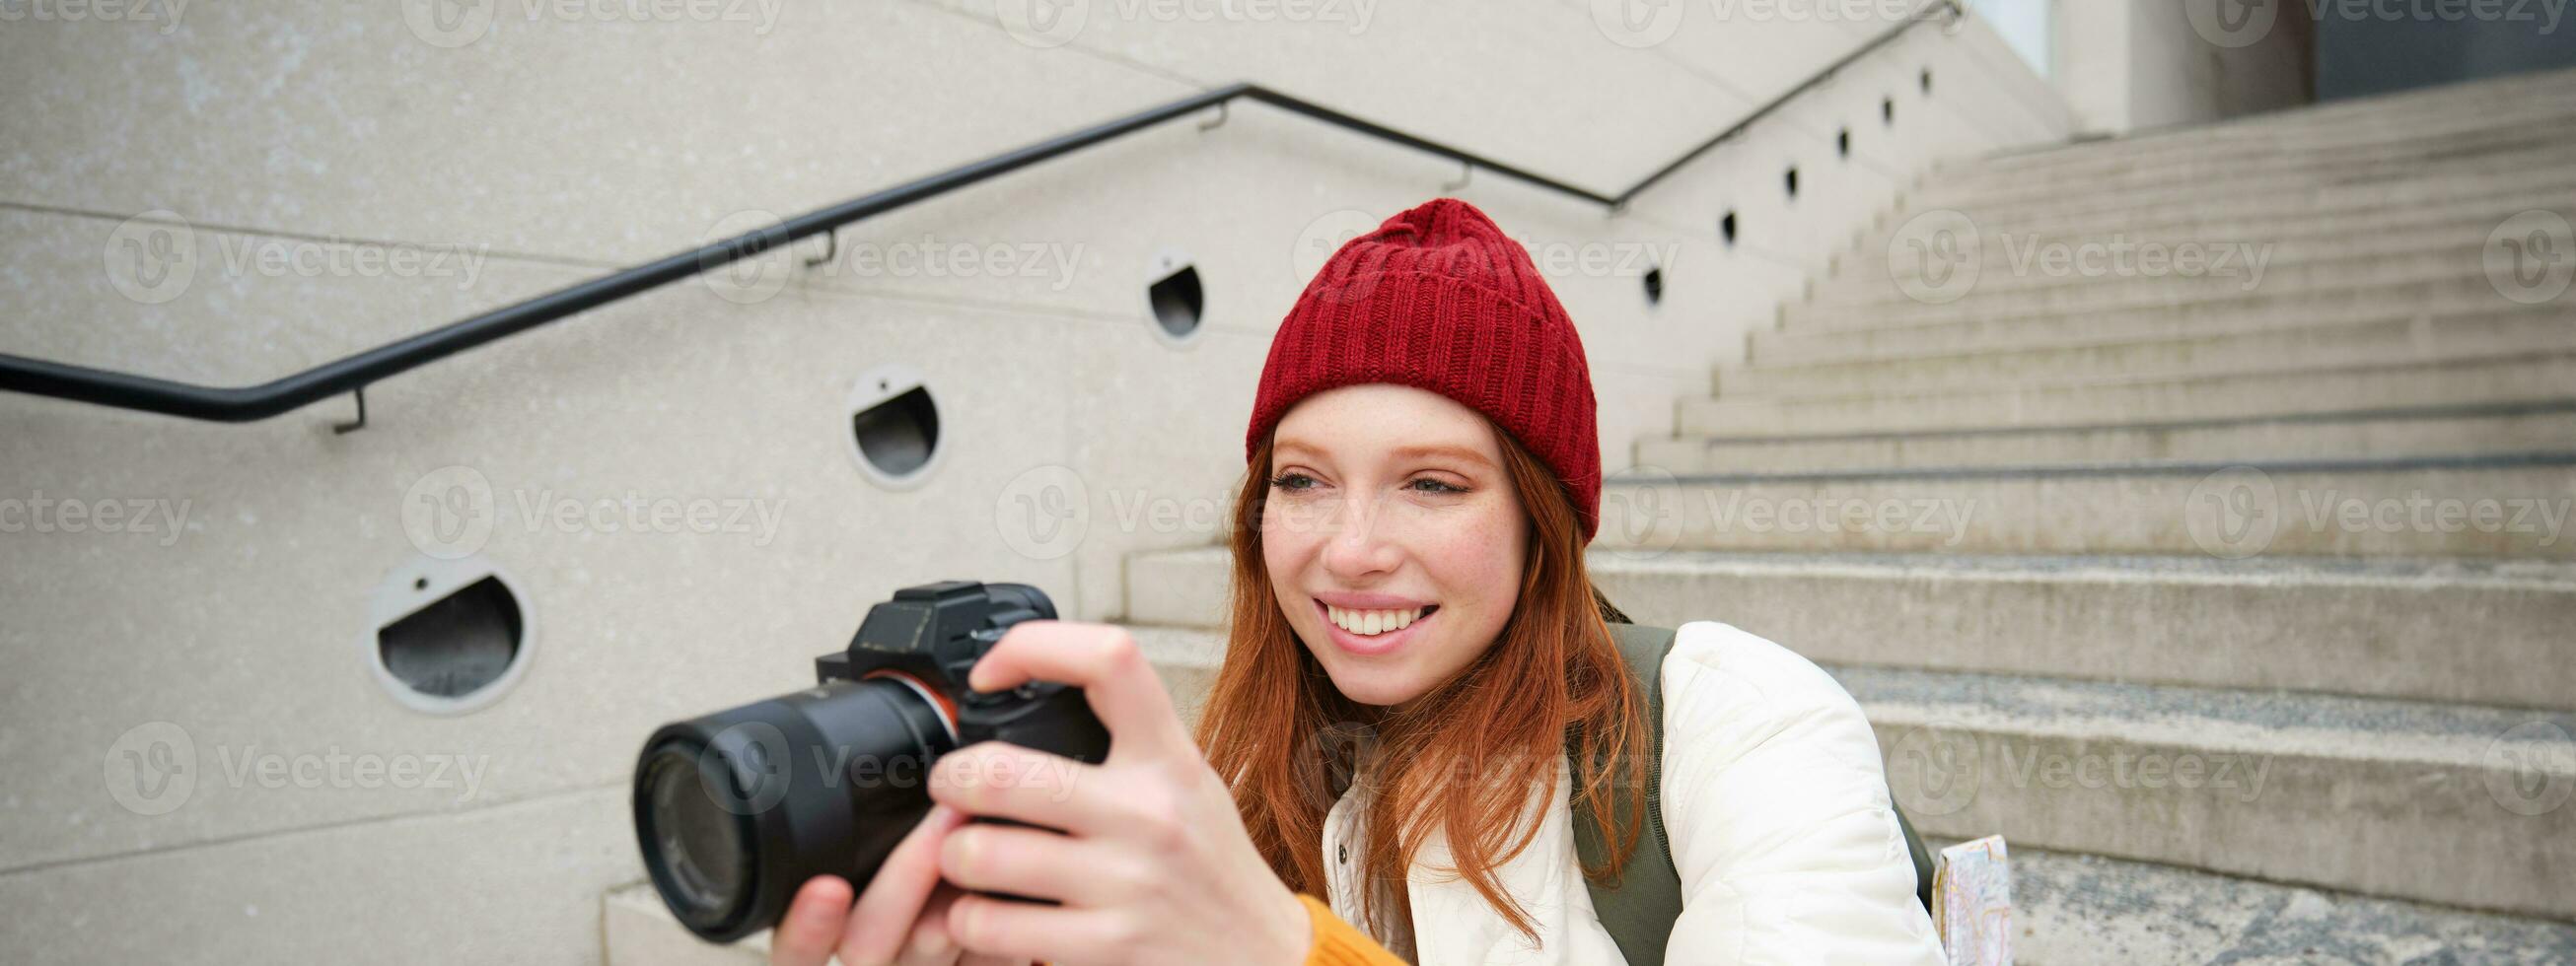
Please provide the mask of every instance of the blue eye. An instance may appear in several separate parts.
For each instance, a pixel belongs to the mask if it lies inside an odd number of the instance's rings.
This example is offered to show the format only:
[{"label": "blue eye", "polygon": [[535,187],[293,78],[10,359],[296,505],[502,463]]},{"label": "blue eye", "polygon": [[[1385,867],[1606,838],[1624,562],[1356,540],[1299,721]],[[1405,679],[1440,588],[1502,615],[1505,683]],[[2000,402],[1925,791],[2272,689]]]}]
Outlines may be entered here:
[{"label": "blue eye", "polygon": [[1274,488],[1295,492],[1301,492],[1311,487],[1292,485],[1292,481],[1304,481],[1310,484],[1314,482],[1312,478],[1300,473],[1289,472],[1281,474],[1270,479],[1268,484]]},{"label": "blue eye", "polygon": [[1423,490],[1422,492],[1449,494],[1462,493],[1468,492],[1465,488],[1458,487],[1433,478],[1418,478],[1413,482],[1418,484],[1427,483],[1436,489]]}]

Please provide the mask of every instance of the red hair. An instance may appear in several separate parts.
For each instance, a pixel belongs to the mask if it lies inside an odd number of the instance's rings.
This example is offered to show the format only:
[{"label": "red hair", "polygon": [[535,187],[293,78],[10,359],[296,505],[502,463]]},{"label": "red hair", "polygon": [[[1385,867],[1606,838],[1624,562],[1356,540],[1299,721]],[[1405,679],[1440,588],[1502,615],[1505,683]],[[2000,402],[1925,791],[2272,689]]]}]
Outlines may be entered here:
[{"label": "red hair", "polygon": [[[1582,528],[1555,473],[1497,426],[1509,477],[1531,526],[1517,601],[1503,629],[1483,654],[1396,715],[1343,697],[1287,622],[1266,569],[1260,522],[1268,491],[1272,438],[1260,439],[1235,502],[1227,651],[1197,728],[1197,742],[1232,789],[1249,836],[1291,890],[1329,896],[1321,837],[1324,817],[1363,760],[1369,761],[1361,904],[1370,930],[1384,936],[1374,891],[1384,882],[1398,911],[1409,908],[1406,872],[1433,827],[1441,829],[1459,874],[1517,929],[1535,941],[1536,931],[1518,899],[1503,892],[1493,870],[1525,849],[1537,831],[1537,814],[1561,767],[1572,767],[1573,803],[1606,802],[1614,784],[1640,780],[1618,766],[1645,761],[1648,737],[1644,698],[1630,682],[1604,620],[1625,620],[1592,585],[1585,565]],[[1642,797],[1631,795],[1623,817],[1604,805],[1591,809],[1602,841],[1614,845],[1604,867],[1583,870],[1596,882],[1615,877],[1632,855],[1643,814]]]}]

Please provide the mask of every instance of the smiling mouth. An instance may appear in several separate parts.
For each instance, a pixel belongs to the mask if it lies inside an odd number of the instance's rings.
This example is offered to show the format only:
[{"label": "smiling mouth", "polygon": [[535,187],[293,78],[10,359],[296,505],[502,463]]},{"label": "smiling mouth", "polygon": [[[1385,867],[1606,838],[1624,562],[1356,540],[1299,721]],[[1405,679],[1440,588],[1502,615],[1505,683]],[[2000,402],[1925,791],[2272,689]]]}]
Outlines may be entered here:
[{"label": "smiling mouth", "polygon": [[1440,605],[1432,604],[1416,609],[1393,609],[1369,610],[1337,608],[1315,599],[1316,610],[1328,625],[1364,641],[1398,633],[1430,617],[1440,609]]}]

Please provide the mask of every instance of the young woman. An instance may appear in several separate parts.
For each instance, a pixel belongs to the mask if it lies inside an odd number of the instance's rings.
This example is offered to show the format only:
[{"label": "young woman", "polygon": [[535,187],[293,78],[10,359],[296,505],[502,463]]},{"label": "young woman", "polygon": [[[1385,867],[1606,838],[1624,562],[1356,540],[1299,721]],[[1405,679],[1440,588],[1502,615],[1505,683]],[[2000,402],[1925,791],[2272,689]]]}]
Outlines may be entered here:
[{"label": "young woman", "polygon": [[[1582,556],[1598,525],[1599,454],[1589,373],[1575,329],[1523,250],[1472,205],[1445,197],[1403,213],[1341,248],[1313,280],[1274,338],[1247,434],[1248,475],[1236,506],[1229,648],[1195,736],[1185,729],[1136,641],[1114,625],[1037,621],[1016,626],[973,671],[979,690],[1039,679],[1079,684],[1113,736],[1109,760],[1089,767],[992,742],[955,751],[934,768],[934,808],[852,906],[851,884],[825,876],[806,885],[773,939],[773,963],[842,963],[1449,964],[1623,962],[1585,887],[1640,861],[1641,796],[1611,797],[1612,786],[1648,753],[1647,701],[1623,670]],[[1854,701],[1821,669],[1774,644],[1716,621],[1686,623],[1663,665],[1662,819],[1684,897],[1666,963],[1943,963],[1886,791],[1877,743]],[[1584,868],[1574,846],[1578,799],[1612,853],[1607,868]],[[962,824],[989,815],[1064,831]],[[1058,900],[1045,906],[987,897],[982,891]]]}]

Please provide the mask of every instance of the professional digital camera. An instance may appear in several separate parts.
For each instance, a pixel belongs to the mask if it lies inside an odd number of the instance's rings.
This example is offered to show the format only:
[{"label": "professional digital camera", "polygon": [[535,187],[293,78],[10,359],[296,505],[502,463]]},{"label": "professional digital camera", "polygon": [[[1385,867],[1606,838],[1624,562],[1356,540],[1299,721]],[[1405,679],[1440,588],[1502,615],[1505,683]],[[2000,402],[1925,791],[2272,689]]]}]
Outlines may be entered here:
[{"label": "professional digital camera", "polygon": [[1034,586],[950,580],[904,589],[871,608],[846,650],[817,657],[818,686],[658,728],[644,745],[634,774],[633,815],[644,862],[659,893],[680,921],[709,942],[725,943],[776,924],[799,887],[813,876],[836,873],[863,891],[888,854],[928,811],[929,768],[950,750],[988,740],[1005,741],[1089,763],[1105,760],[1110,738],[1077,687],[1034,681],[1006,691],[979,693],[967,687],[968,673],[1009,627],[1025,620],[1055,619],[1053,603]]}]

